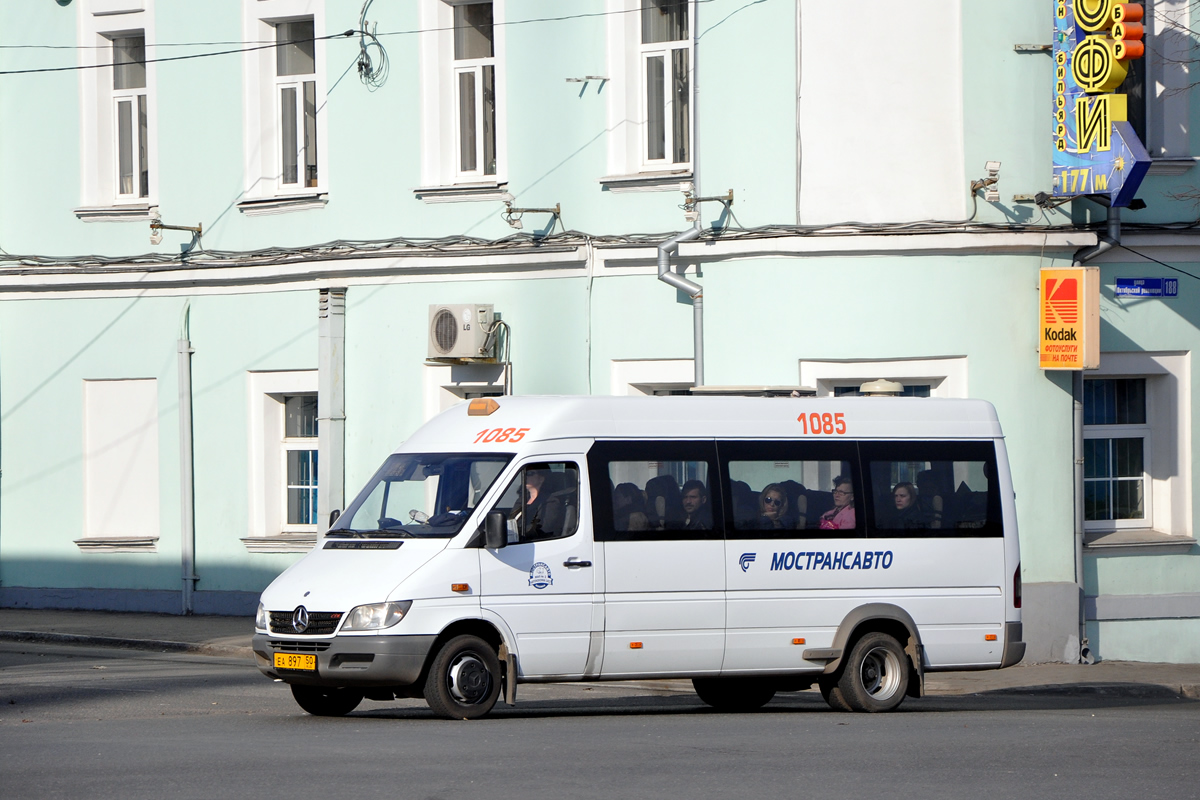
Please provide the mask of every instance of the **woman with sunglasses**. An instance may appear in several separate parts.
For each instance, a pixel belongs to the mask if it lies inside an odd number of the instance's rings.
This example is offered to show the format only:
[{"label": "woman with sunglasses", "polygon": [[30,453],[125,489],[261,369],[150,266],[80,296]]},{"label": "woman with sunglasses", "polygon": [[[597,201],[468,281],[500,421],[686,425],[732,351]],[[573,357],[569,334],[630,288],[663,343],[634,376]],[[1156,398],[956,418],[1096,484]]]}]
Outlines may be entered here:
[{"label": "woman with sunglasses", "polygon": [[763,489],[759,498],[760,517],[758,527],[762,529],[780,529],[788,527],[785,520],[788,509],[788,501],[787,496],[780,484],[772,483]]},{"label": "woman with sunglasses", "polygon": [[834,488],[832,493],[834,508],[821,515],[819,529],[832,530],[841,530],[854,529],[856,525],[854,506],[853,486],[849,477],[839,475],[834,481]]}]

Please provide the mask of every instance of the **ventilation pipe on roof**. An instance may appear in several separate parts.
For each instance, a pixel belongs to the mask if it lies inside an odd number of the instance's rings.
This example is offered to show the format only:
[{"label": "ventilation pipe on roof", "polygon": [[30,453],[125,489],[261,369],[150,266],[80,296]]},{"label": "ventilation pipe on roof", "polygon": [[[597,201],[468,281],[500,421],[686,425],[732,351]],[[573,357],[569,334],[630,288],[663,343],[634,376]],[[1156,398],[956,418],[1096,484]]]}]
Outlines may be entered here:
[{"label": "ventilation pipe on roof", "polygon": [[674,236],[658,245],[658,279],[689,295],[693,302],[694,349],[694,384],[698,387],[704,385],[703,332],[703,310],[702,287],[672,271],[670,267],[670,256],[676,253],[681,242],[694,240],[700,236],[701,230],[698,220],[695,226]]}]

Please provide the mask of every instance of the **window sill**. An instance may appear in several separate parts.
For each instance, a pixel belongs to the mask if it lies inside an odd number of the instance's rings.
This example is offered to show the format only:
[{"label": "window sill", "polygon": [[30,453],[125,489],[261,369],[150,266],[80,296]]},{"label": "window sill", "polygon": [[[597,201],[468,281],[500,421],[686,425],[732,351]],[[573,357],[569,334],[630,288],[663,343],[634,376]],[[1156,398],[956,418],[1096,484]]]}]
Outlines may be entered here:
[{"label": "window sill", "polygon": [[507,183],[491,182],[469,183],[454,185],[419,187],[413,190],[415,197],[427,203],[438,203],[503,200],[506,193]]},{"label": "window sill", "polygon": [[1188,536],[1162,533],[1151,529],[1123,529],[1123,530],[1099,532],[1084,532],[1084,550],[1093,553],[1123,553],[1130,552],[1183,553],[1188,552],[1197,543],[1196,539]]},{"label": "window sill", "polygon": [[73,541],[84,552],[113,553],[130,553],[134,552],[151,553],[156,552],[158,536],[151,537],[90,537]]},{"label": "window sill", "polygon": [[249,553],[306,553],[313,549],[317,541],[318,535],[314,532],[301,532],[283,533],[273,536],[251,537],[243,537],[241,540]]},{"label": "window sill", "polygon": [[680,183],[692,180],[692,170],[681,170],[648,172],[626,175],[616,175],[600,177],[599,182],[604,190],[615,193],[680,191]]},{"label": "window sill", "polygon": [[1162,158],[1152,159],[1147,175],[1154,175],[1175,176],[1182,175],[1191,169],[1197,161],[1192,157],[1180,157],[1176,158]]},{"label": "window sill", "polygon": [[158,209],[156,205],[143,203],[139,204],[102,206],[88,206],[76,208],[73,211],[77,218],[85,222],[136,222],[147,221],[153,218]]},{"label": "window sill", "polygon": [[239,210],[247,216],[260,216],[323,208],[327,205],[328,199],[327,193],[240,201],[237,205]]}]

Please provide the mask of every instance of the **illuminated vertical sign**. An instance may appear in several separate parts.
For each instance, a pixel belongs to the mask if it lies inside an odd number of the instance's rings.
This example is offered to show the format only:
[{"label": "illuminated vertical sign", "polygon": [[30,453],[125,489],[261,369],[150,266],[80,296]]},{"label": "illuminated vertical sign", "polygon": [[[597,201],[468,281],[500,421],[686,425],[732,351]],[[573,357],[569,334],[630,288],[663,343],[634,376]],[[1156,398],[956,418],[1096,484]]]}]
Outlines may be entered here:
[{"label": "illuminated vertical sign", "polygon": [[1094,369],[1099,368],[1099,267],[1076,267],[1070,268],[1040,270],[1039,301],[1039,360],[1041,368],[1071,370]]},{"label": "illuminated vertical sign", "polygon": [[1150,164],[1150,158],[1127,118],[1127,95],[1116,92],[1126,80],[1130,61],[1144,56],[1143,5],[1112,0],[1055,0],[1055,28],[1053,46],[1055,81],[1053,135],[1053,197],[1067,198],[1085,195],[1104,195],[1113,207],[1129,206]]}]

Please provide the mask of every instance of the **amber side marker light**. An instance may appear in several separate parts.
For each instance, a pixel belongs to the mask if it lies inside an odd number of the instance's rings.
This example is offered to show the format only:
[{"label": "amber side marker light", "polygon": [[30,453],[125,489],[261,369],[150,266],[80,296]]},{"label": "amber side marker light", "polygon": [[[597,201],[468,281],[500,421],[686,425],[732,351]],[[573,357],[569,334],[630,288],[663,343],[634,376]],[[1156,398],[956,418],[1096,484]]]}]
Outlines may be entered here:
[{"label": "amber side marker light", "polygon": [[641,642],[630,642],[630,649],[643,649],[643,643]]},{"label": "amber side marker light", "polygon": [[466,583],[452,583],[451,586],[451,590],[455,592],[461,592],[465,593],[470,591],[470,586]]},{"label": "amber side marker light", "polygon": [[986,634],[985,637],[985,641],[997,641],[997,635],[995,634]]},{"label": "amber side marker light", "polygon": [[471,400],[468,407],[468,416],[487,416],[493,413],[499,409],[499,405],[493,398],[477,398]]},{"label": "amber side marker light", "polygon": [[804,645],[806,642],[806,638],[792,638],[792,645]]}]

